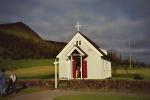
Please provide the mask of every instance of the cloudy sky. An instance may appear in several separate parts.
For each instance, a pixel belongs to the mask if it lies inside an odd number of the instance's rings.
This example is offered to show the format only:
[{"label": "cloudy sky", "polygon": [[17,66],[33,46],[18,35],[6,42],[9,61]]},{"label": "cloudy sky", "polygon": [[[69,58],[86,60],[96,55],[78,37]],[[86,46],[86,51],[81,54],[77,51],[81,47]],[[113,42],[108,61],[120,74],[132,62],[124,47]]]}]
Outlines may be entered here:
[{"label": "cloudy sky", "polygon": [[150,63],[150,5],[150,0],[0,0],[0,24],[2,23],[23,22],[26,24],[39,34],[42,38],[57,41],[63,41],[68,42],[72,38],[76,31],[74,26],[79,19],[81,26],[80,31],[88,37],[95,42],[101,47],[107,49],[111,49],[116,51],[122,55],[128,57],[128,48],[129,40],[131,40],[131,50],[132,58],[144,61],[147,63]]}]

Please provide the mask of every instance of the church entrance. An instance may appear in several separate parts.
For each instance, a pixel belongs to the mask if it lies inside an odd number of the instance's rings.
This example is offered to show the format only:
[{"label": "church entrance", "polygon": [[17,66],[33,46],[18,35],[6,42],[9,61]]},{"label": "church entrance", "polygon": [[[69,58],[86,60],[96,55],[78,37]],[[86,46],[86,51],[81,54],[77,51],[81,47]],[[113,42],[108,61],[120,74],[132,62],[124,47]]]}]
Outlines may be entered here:
[{"label": "church entrance", "polygon": [[74,60],[73,63],[73,77],[76,78],[81,78],[81,61],[80,56],[74,56],[73,59]]},{"label": "church entrance", "polygon": [[72,67],[72,74],[74,79],[80,79],[84,78],[82,79],[87,78],[87,61],[83,59],[85,58],[81,56],[73,56]]},{"label": "church entrance", "polygon": [[86,59],[87,55],[81,50],[82,49],[76,46],[74,46],[73,50],[68,54],[70,58],[70,59],[72,62],[72,78],[77,79],[82,79],[87,78],[87,63]]}]

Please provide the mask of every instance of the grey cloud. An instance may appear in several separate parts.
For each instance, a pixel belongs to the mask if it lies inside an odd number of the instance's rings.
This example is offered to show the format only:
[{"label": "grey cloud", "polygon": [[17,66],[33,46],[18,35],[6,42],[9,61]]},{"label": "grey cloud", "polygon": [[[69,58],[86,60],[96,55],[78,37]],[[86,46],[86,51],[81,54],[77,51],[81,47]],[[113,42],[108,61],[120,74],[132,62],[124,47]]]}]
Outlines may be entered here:
[{"label": "grey cloud", "polygon": [[[81,29],[81,32],[86,35],[92,40],[97,43],[101,47],[108,49],[113,49],[121,53],[125,56],[128,50],[128,40],[131,39],[132,41],[132,50],[133,48],[132,55],[137,58],[143,55],[145,59],[150,58],[149,56],[150,44],[149,46],[150,28],[150,5],[149,7],[150,1],[148,0],[1,0],[0,7],[0,23],[7,23],[11,22],[22,21],[29,26],[45,39],[48,39],[58,41],[69,41],[73,36],[75,32],[74,26],[77,20],[79,20],[83,26]],[[144,60],[147,62],[149,61]]]}]

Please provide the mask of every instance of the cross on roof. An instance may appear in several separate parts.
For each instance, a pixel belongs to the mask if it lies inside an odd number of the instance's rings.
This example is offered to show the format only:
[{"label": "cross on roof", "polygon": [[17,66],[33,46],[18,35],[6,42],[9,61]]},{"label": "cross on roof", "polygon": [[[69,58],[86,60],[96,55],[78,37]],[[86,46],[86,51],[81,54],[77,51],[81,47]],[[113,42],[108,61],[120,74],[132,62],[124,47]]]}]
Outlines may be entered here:
[{"label": "cross on roof", "polygon": [[77,31],[79,31],[79,30],[82,25],[79,24],[79,20],[77,23],[77,25],[73,26],[77,28]]}]

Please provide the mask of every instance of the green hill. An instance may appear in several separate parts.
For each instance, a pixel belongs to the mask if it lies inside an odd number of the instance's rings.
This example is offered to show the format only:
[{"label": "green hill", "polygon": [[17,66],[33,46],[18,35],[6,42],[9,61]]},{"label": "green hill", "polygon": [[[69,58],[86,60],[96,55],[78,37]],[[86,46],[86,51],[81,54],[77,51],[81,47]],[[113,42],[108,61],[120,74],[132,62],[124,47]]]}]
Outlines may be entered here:
[{"label": "green hill", "polygon": [[21,22],[17,22],[19,23],[1,24],[0,27],[0,58],[7,58],[16,59],[33,58],[54,58],[66,44],[67,43],[51,41],[47,41],[43,40],[40,36],[29,27],[23,23]]},{"label": "green hill", "polygon": [[23,23],[21,22],[16,22],[18,23],[14,23],[2,24],[0,26],[0,31],[8,34],[23,38],[28,39],[30,39],[36,41],[41,41],[42,40],[40,36],[36,33],[29,27]]}]

